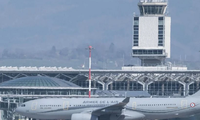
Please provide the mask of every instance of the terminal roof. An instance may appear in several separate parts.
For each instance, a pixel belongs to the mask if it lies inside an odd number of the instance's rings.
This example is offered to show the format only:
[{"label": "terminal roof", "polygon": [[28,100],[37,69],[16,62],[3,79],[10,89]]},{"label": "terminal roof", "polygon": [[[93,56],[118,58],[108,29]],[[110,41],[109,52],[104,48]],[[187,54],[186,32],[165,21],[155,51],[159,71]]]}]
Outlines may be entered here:
[{"label": "terminal roof", "polygon": [[16,87],[74,87],[72,88],[76,87],[78,88],[81,86],[75,85],[75,84],[61,79],[43,76],[32,76],[30,77],[25,77],[19,78],[12,80],[4,82],[0,84],[0,87],[13,87],[11,86]]}]

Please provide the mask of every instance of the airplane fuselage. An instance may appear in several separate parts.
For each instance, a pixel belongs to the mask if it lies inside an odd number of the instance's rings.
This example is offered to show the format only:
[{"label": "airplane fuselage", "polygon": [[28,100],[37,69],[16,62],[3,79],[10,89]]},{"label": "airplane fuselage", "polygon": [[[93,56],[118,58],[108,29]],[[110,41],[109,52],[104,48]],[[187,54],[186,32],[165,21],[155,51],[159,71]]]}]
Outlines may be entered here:
[{"label": "airplane fuselage", "polygon": [[[22,115],[33,118],[42,119],[71,119],[72,115],[72,114],[81,113],[90,113],[94,110],[100,108],[112,105],[120,102],[125,98],[69,98],[50,98],[48,99],[41,99],[29,101],[27,102],[17,109],[17,112],[21,114]],[[126,115],[125,116],[125,120],[130,118],[131,114],[132,115],[136,113],[134,112],[141,113],[141,116],[139,115],[138,119],[162,119],[175,118],[186,117],[197,114],[200,112],[200,107],[199,102],[197,98],[191,98],[187,97],[189,98],[130,98],[130,100],[128,104],[124,107],[122,114]],[[119,111],[105,111],[111,114],[118,114]]]}]

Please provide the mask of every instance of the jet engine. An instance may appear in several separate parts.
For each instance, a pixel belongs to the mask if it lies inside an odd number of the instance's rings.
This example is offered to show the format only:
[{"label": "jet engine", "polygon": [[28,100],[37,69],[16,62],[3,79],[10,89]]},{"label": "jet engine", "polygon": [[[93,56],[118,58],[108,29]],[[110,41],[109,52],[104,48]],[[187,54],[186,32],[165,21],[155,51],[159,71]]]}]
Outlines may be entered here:
[{"label": "jet engine", "polygon": [[98,120],[98,117],[90,114],[84,113],[80,113],[76,114],[72,114],[71,119],[72,120]]},{"label": "jet engine", "polygon": [[133,111],[125,111],[124,116],[125,114],[125,119],[123,120],[140,120],[144,118],[145,116],[145,115],[139,112]]}]

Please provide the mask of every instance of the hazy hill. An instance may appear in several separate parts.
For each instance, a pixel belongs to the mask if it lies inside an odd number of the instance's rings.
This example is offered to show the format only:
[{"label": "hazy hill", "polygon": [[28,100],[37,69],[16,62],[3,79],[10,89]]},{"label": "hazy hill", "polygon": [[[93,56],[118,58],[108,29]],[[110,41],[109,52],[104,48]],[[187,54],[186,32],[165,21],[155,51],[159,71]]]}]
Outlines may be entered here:
[{"label": "hazy hill", "polygon": [[[92,58],[96,59],[96,65],[99,61],[107,67],[106,63],[112,63],[116,66],[119,66],[123,64],[123,55],[124,57],[124,62],[128,64],[137,64],[137,60],[132,60],[130,56],[131,52],[132,38],[132,23],[133,13],[139,14],[137,4],[138,0],[104,0],[98,1],[88,0],[82,1],[84,0],[48,0],[48,2],[39,0],[30,1],[24,0],[20,0],[16,1],[12,0],[5,1],[1,0],[0,3],[0,51],[2,55],[2,60],[11,59],[31,59],[44,60],[46,59],[51,60],[72,60],[77,59],[82,65],[87,57],[87,53],[84,49],[89,45],[96,47]],[[199,34],[200,28],[200,15],[199,0],[169,0],[169,14],[172,18],[172,60],[181,62],[185,61],[192,66],[198,67],[198,65],[191,65],[194,64],[199,63],[200,59],[200,52],[199,54],[200,46]],[[112,42],[115,46],[115,51],[109,51],[109,47]],[[51,50],[52,46],[56,46],[56,53]]]}]

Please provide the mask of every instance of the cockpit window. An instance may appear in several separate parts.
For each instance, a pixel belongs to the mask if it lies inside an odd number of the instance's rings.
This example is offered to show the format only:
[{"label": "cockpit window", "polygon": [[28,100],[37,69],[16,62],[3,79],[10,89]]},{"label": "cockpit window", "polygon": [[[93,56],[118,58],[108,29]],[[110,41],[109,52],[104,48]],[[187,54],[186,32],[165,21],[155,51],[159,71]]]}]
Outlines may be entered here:
[{"label": "cockpit window", "polygon": [[21,107],[25,107],[25,104],[22,104]]}]

